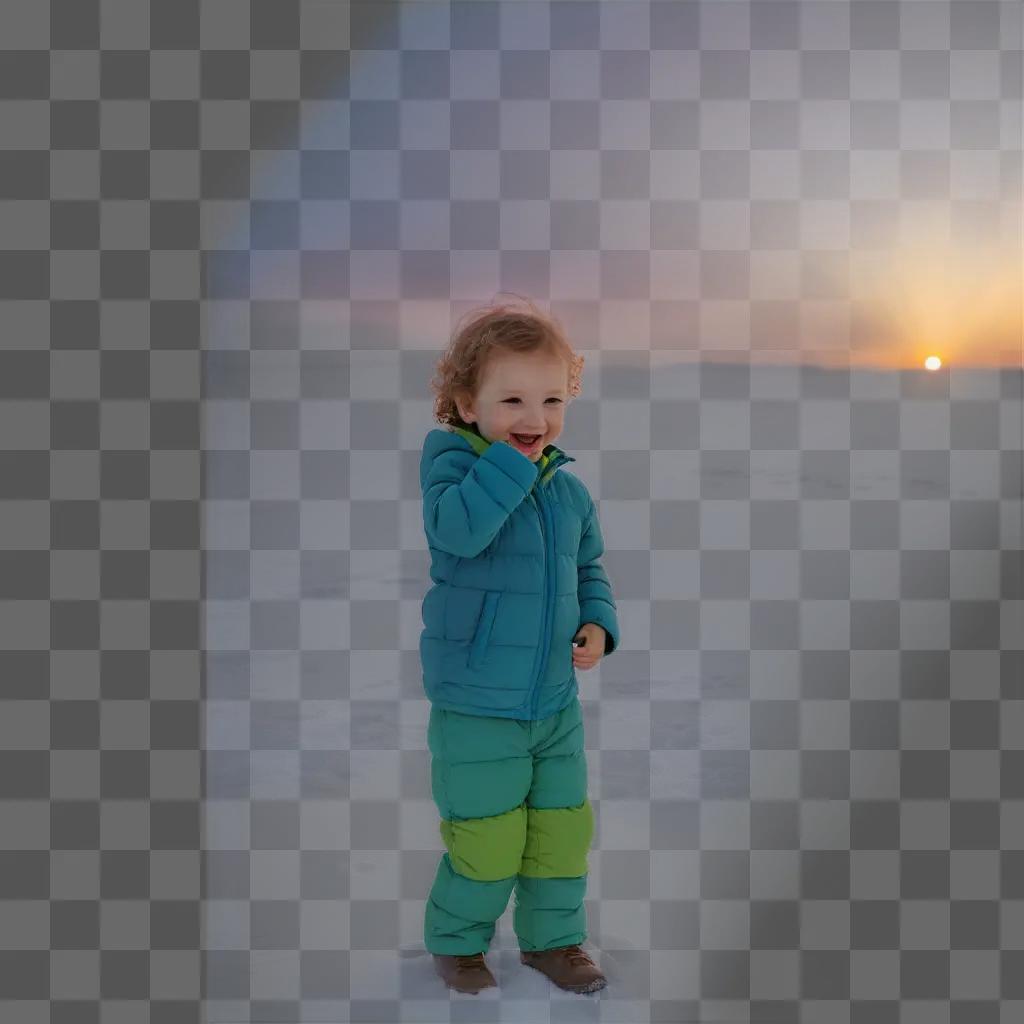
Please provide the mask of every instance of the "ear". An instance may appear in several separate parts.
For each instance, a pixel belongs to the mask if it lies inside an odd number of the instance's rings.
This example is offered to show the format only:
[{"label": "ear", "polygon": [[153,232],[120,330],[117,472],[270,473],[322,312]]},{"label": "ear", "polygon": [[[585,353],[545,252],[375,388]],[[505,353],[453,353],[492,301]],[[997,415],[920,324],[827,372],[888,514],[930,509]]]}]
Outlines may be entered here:
[{"label": "ear", "polygon": [[461,393],[453,397],[460,417],[466,423],[470,423],[475,421],[477,417],[475,413],[474,404],[468,397]]}]

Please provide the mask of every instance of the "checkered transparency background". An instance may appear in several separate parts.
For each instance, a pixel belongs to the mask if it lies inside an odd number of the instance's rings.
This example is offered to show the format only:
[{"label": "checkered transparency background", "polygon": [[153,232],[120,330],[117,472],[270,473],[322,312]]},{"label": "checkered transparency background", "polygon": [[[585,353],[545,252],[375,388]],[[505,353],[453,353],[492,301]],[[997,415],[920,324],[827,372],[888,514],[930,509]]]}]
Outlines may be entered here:
[{"label": "checkered transparency background", "polygon": [[621,650],[580,680],[597,825],[588,898],[591,940],[612,984],[599,997],[569,997],[518,966],[507,914],[490,956],[502,988],[472,1002],[472,1020],[805,1021],[817,1024],[1007,1024],[1024,1016],[1024,712],[1020,323],[979,345],[998,348],[1004,370],[953,364],[940,375],[846,366],[888,326],[856,311],[847,286],[864,267],[885,267],[923,220],[944,219],[955,250],[1020,255],[1021,9],[1017,3],[864,0],[514,3],[6,0],[0,7],[0,696],[0,1016],[13,1022],[448,1021],[468,1016],[432,975],[421,937],[423,903],[439,856],[417,649],[428,570],[416,470],[432,407],[427,383],[453,317],[502,289],[530,295],[559,314],[588,364],[560,441],[598,502],[623,633]]}]

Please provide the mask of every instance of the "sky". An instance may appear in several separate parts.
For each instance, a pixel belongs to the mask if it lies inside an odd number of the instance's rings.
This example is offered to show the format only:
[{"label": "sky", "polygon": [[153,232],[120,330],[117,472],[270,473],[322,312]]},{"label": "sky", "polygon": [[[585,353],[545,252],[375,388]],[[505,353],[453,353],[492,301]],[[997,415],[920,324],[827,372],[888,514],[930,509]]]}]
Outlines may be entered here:
[{"label": "sky", "polygon": [[590,344],[697,356],[744,353],[752,360],[910,369],[937,355],[946,366],[1023,366],[1022,336],[1021,7],[1018,3],[935,4],[909,0],[893,4],[707,2],[649,4],[641,1],[417,3],[352,3],[348,76],[337,83],[339,103],[303,129],[304,146],[348,144],[348,185],[337,245],[346,247],[353,330],[373,302],[416,300],[418,321],[440,344],[453,312],[507,289],[557,307],[598,306],[601,335]]}]

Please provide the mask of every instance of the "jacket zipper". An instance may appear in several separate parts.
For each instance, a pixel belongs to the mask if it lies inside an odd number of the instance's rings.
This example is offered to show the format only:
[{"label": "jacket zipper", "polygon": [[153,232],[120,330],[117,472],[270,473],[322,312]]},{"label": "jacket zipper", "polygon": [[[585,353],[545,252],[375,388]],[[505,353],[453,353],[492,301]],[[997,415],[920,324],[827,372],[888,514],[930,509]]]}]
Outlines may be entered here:
[{"label": "jacket zipper", "polygon": [[548,659],[550,642],[551,612],[553,605],[550,580],[552,575],[548,568],[553,560],[553,554],[550,550],[549,540],[554,534],[547,528],[547,507],[542,494],[539,490],[538,495],[534,502],[540,520],[545,554],[545,601],[541,643],[539,652],[540,664],[534,679],[530,705],[531,720],[536,718],[541,682]]}]

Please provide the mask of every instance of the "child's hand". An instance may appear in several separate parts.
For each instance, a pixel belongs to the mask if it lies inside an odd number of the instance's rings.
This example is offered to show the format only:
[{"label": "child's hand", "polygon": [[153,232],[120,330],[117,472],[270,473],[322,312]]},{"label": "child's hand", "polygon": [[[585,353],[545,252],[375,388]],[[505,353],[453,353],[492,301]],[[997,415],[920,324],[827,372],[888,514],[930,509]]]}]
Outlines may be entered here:
[{"label": "child's hand", "polygon": [[583,640],[583,646],[573,646],[573,664],[576,669],[587,670],[593,668],[604,655],[606,631],[596,623],[585,623],[580,628],[573,640],[578,644]]}]

